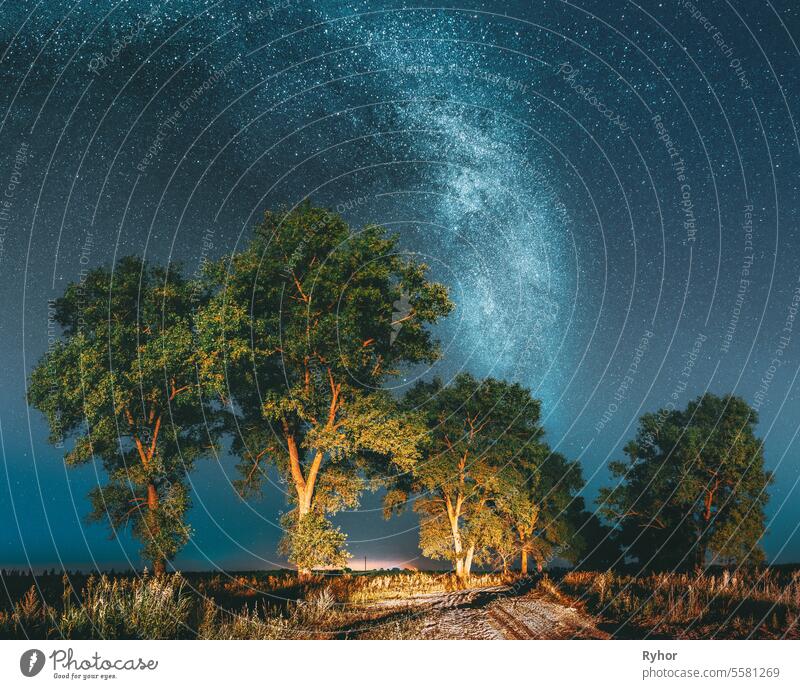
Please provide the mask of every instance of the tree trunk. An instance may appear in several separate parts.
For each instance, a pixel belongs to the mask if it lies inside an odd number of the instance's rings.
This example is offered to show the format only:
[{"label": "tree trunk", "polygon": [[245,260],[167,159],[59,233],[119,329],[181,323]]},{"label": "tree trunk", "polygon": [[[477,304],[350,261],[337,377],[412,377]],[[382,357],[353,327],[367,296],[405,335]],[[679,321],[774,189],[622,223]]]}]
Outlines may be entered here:
[{"label": "tree trunk", "polygon": [[[310,512],[310,495],[305,489],[305,487],[297,483],[295,485],[297,496],[297,517],[299,521]],[[312,575],[312,570],[309,568],[305,568],[297,567],[298,578],[302,581],[308,580]]]},{"label": "tree trunk", "polygon": [[463,574],[465,581],[469,580],[471,573],[471,569],[474,553],[475,546],[473,545],[468,548],[465,558],[464,565],[464,570]]},{"label": "tree trunk", "polygon": [[[147,484],[148,527],[152,539],[158,534],[159,528],[157,522],[157,514],[159,507],[159,499],[156,487],[152,481]],[[157,557],[152,561],[153,571],[156,576],[163,576],[166,572],[166,563],[164,557]]]},{"label": "tree trunk", "polygon": [[527,550],[524,546],[521,551],[521,573],[524,577],[528,572],[528,555]]},{"label": "tree trunk", "polygon": [[704,508],[702,516],[703,522],[702,530],[698,530],[696,559],[695,566],[698,572],[705,570],[706,560],[706,546],[704,534],[708,534],[712,517],[711,511],[714,503],[715,494],[719,486],[719,480],[715,484],[711,489],[707,491],[704,497]]},{"label": "tree trunk", "polygon": [[456,576],[461,580],[464,576],[464,560],[463,549],[459,525],[459,515],[451,506],[448,499],[448,515],[450,523],[455,557],[454,557]]}]

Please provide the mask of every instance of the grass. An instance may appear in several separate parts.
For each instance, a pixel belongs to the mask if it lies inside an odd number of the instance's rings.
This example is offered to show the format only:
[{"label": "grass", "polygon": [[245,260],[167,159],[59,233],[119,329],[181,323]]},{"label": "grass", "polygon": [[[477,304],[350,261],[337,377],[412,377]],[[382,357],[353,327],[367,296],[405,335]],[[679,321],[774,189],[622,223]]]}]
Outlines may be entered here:
[{"label": "grass", "polygon": [[190,600],[182,591],[183,583],[180,577],[159,578],[149,577],[139,580],[102,577],[90,578],[78,599],[66,580],[60,605],[53,605],[43,600],[39,591],[33,585],[10,611],[0,613],[0,636],[7,638],[130,639],[161,639],[184,638],[191,607]]},{"label": "grass", "polygon": [[[229,575],[192,573],[156,576],[129,574],[112,576],[3,574],[2,581],[7,597],[4,604],[0,597],[0,638],[71,639],[420,639],[425,617],[402,601],[413,596],[451,592],[462,587],[452,574],[424,572],[318,575],[301,581],[291,572],[254,572]],[[774,568],[746,573],[718,571],[702,575],[665,573],[640,576],[610,572],[570,571],[539,581],[537,593],[568,607],[577,607],[598,620],[599,626],[617,638],[800,638],[800,570]],[[510,583],[510,579],[497,574],[476,574],[469,585],[483,587]],[[383,601],[400,601],[394,605],[379,605]]]},{"label": "grass", "polygon": [[605,628],[617,637],[627,638],[728,639],[753,638],[800,638],[800,570],[783,570],[775,568],[749,572],[731,572],[722,570],[700,575],[663,573],[643,576],[622,575],[611,572],[568,572],[555,584],[550,586],[605,622]]},{"label": "grass", "polygon": [[[243,573],[229,576],[201,574],[154,576],[129,574],[113,576],[4,575],[3,582],[10,598],[0,610],[0,638],[83,639],[300,639],[349,638],[417,638],[421,624],[416,615],[402,607],[387,612],[370,604],[383,600],[407,598],[414,595],[454,591],[462,586],[452,574],[420,573],[317,575],[301,581],[291,572],[272,573]],[[505,581],[499,574],[477,574],[471,581],[472,586],[492,586]],[[30,587],[21,593],[23,581]]]}]

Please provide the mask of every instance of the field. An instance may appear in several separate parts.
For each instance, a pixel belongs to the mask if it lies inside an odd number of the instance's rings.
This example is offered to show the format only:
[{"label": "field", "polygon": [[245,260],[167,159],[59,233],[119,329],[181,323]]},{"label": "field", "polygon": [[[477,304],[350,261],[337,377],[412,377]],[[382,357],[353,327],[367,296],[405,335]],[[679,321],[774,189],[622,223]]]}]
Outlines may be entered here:
[{"label": "field", "polygon": [[748,573],[731,573],[723,570],[701,576],[682,574],[657,574],[641,577],[620,575],[612,573],[578,572],[566,573],[557,584],[560,592],[580,602],[581,608],[603,619],[605,628],[617,638],[745,639],[800,638],[800,570],[793,567],[776,567]]},{"label": "field", "polygon": [[131,574],[90,576],[83,575],[3,573],[0,612],[0,638],[71,639],[104,638],[162,639],[433,639],[646,638],[799,638],[800,572],[790,569],[770,569],[744,575],[721,572],[703,576],[664,574],[636,577],[604,572],[556,572],[537,579],[491,574],[476,574],[466,587],[448,573],[403,572],[317,575],[302,581],[292,572],[218,574],[192,573],[156,577]]}]

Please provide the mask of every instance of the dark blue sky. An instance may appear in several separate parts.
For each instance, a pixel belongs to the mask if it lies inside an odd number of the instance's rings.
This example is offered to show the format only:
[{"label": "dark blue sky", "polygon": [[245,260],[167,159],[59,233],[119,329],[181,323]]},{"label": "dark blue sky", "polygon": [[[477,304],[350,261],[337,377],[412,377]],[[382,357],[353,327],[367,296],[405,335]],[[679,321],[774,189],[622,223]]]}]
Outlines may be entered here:
[{"label": "dark blue sky", "polygon": [[[429,10],[398,2],[32,2],[0,2],[0,329],[0,521],[0,565],[139,566],[136,544],[109,540],[103,527],[83,525],[87,490],[98,478],[94,466],[66,472],[58,449],[47,445],[43,420],[24,405],[26,376],[48,345],[47,303],[84,269],[134,252],[160,262],[179,261],[192,273],[204,256],[220,256],[238,246],[263,209],[310,198],[339,209],[352,223],[379,222],[399,232],[404,246],[424,254],[435,276],[451,286],[458,309],[438,331],[447,352],[437,371],[446,376],[462,369],[521,381],[542,399],[549,442],[584,464],[589,502],[607,479],[606,465],[633,434],[637,416],[674,400],[681,406],[704,391],[735,392],[759,408],[768,467],[775,471],[765,549],[777,561],[800,561],[797,437],[799,411],[800,333],[787,326],[800,276],[798,99],[800,22],[793,2],[471,2]],[[193,540],[177,561],[188,568],[270,567],[274,563],[283,486],[277,484],[259,501],[244,504],[232,492],[233,460],[203,463],[194,476]],[[357,512],[340,515],[353,554],[376,563],[413,561],[417,556],[414,515],[384,523],[374,496]]]}]

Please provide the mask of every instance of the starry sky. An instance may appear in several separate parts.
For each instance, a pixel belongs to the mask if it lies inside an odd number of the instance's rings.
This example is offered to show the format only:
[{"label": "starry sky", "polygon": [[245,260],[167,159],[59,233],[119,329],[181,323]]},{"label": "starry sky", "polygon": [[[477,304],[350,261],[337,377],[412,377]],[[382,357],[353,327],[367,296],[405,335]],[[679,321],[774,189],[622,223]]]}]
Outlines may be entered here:
[{"label": "starry sky", "polygon": [[[187,272],[240,246],[264,209],[309,199],[337,210],[356,226],[375,221],[399,233],[403,247],[419,253],[452,292],[457,310],[436,329],[446,356],[428,374],[451,375],[462,370],[520,381],[542,399],[547,438],[555,449],[582,462],[590,505],[642,413],[673,403],[681,406],[705,391],[739,394],[758,409],[768,468],[775,472],[764,545],[771,561],[800,561],[800,463],[798,453],[800,334],[792,320],[800,298],[800,247],[798,234],[800,21],[792,0],[526,1],[438,3],[263,0],[173,1],[3,0],[0,4],[0,519],[0,564],[9,567],[140,567],[137,544],[109,539],[103,526],[86,526],[86,491],[102,477],[94,466],[65,470],[60,449],[47,445],[45,423],[25,402],[26,377],[57,332],[48,322],[48,303],[84,270],[133,253],[158,262],[180,262]],[[232,490],[234,459],[203,462],[192,477],[194,538],[176,561],[184,569],[274,568],[284,487],[277,481],[259,500],[243,503]],[[415,515],[382,521],[379,495],[372,495],[355,511],[337,515],[355,558],[375,565],[427,565],[418,557]]]}]

